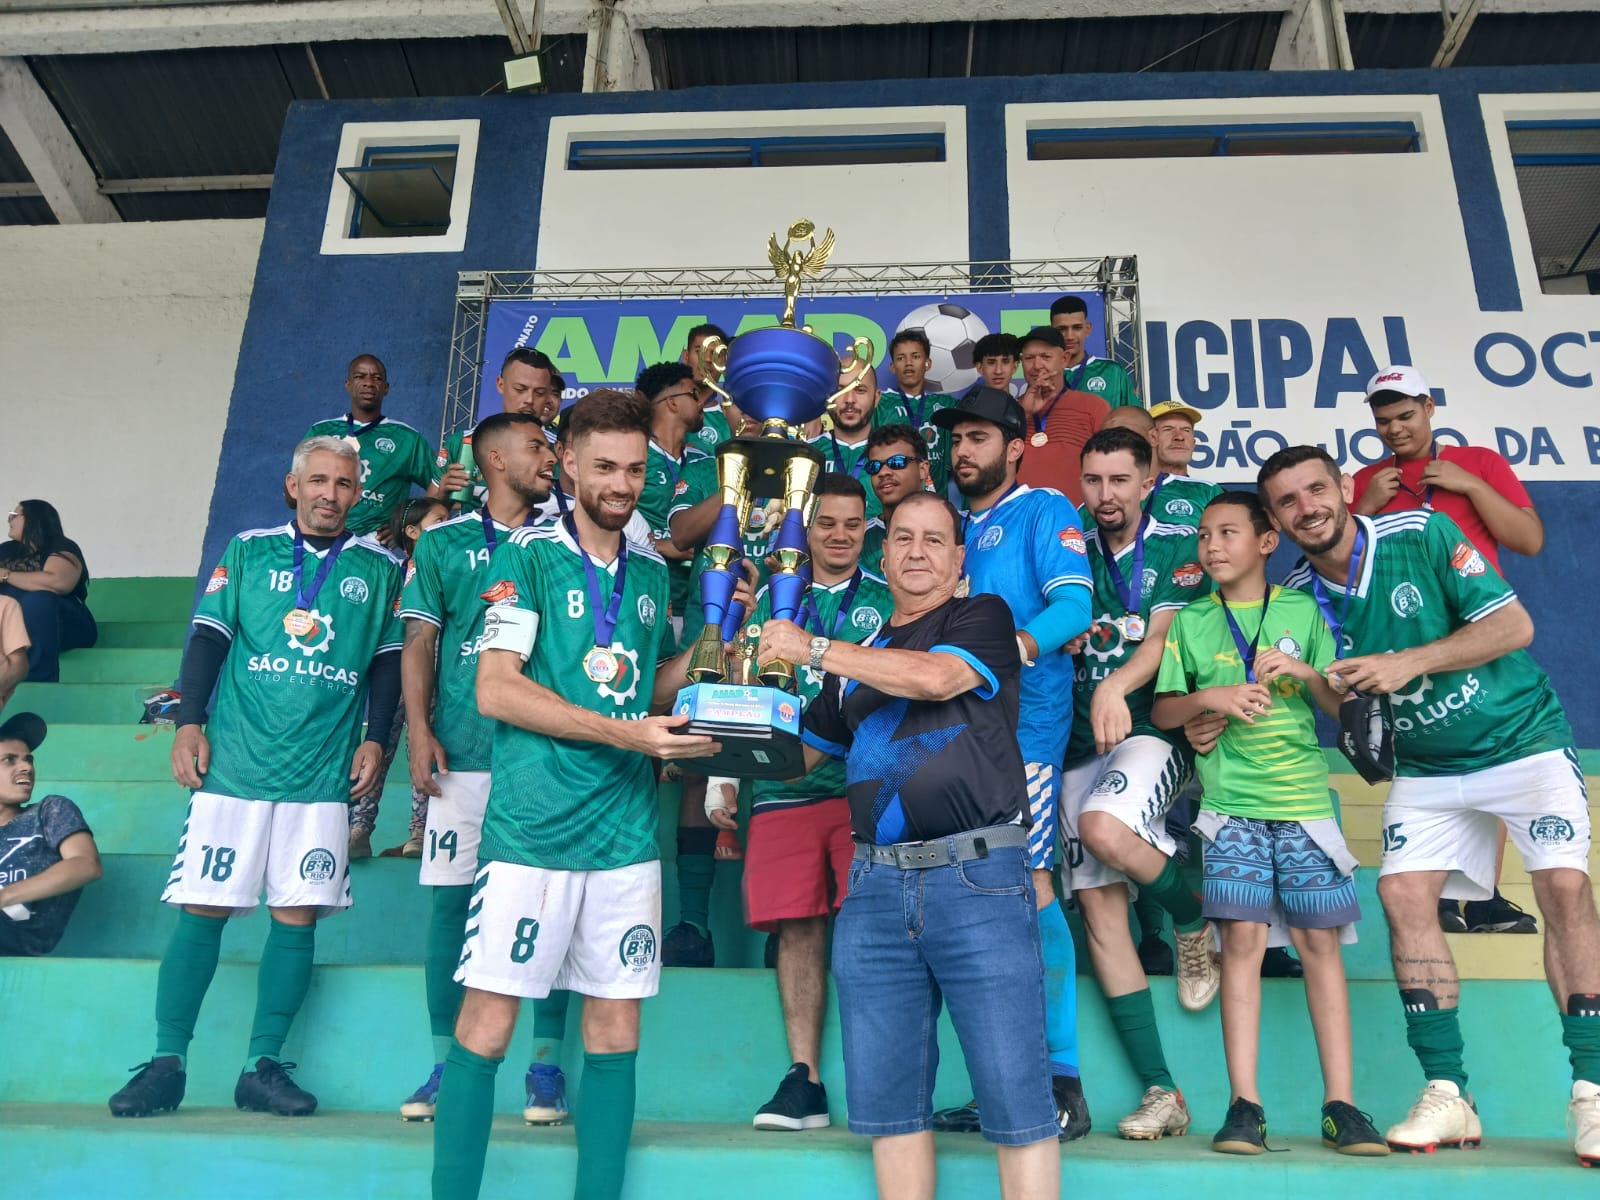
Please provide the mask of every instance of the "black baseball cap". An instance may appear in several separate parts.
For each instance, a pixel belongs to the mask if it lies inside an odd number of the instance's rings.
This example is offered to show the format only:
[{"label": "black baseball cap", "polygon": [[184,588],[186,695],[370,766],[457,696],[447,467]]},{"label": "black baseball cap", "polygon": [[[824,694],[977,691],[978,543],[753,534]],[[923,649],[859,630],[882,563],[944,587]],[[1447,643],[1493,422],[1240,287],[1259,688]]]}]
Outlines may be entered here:
[{"label": "black baseball cap", "polygon": [[29,712],[21,712],[12,716],[0,724],[0,740],[19,740],[25,743],[31,751],[36,750],[45,739],[47,734],[47,723],[36,714]]},{"label": "black baseball cap", "polygon": [[1032,342],[1042,342],[1065,351],[1065,342],[1063,336],[1059,330],[1052,326],[1047,325],[1033,328],[1019,340],[1023,347]]},{"label": "black baseball cap", "polygon": [[945,429],[953,429],[959,422],[975,419],[991,422],[998,426],[1008,439],[1026,438],[1026,420],[1022,407],[1008,392],[979,384],[962,395],[955,406],[939,410],[930,419],[932,424]]}]

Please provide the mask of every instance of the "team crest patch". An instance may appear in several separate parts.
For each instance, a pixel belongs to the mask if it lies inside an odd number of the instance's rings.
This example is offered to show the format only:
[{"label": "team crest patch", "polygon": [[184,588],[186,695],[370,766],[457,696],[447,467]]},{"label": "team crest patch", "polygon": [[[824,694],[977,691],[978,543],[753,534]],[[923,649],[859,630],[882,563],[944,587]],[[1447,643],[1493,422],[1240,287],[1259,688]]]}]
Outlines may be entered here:
[{"label": "team crest patch", "polygon": [[852,623],[854,627],[869,633],[875,632],[881,627],[882,617],[875,609],[857,609],[852,616]]},{"label": "team crest patch", "polygon": [[508,580],[500,580],[481,594],[481,598],[490,605],[503,604],[509,604],[514,605],[518,603],[519,597],[515,584]]},{"label": "team crest patch", "polygon": [[1102,377],[1096,377],[1087,381],[1086,386],[1088,391],[1095,392],[1104,392],[1106,389],[1106,380]]},{"label": "team crest patch", "polygon": [[1273,643],[1274,648],[1287,656],[1298,660],[1302,658],[1302,648],[1296,640],[1289,636],[1284,636]]},{"label": "team crest patch", "polygon": [[1003,527],[997,525],[986,530],[980,537],[974,546],[975,550],[982,551],[994,548],[1000,544],[1003,538]]},{"label": "team crest patch", "polygon": [[1410,582],[1404,582],[1395,587],[1391,593],[1391,607],[1396,615],[1403,618],[1413,616],[1423,608],[1423,598],[1418,588]]},{"label": "team crest patch", "polygon": [[1174,583],[1179,587],[1188,588],[1199,586],[1204,578],[1204,573],[1200,564],[1194,560],[1181,565],[1174,570],[1172,578]]},{"label": "team crest patch", "polygon": [[1155,568],[1145,567],[1141,579],[1141,597],[1151,594],[1155,588],[1159,577]]},{"label": "team crest patch", "polygon": [[1118,770],[1113,770],[1107,772],[1098,779],[1091,794],[1095,796],[1105,796],[1121,794],[1127,790],[1128,780],[1124,773]]},{"label": "team crest patch", "polygon": [[1080,554],[1086,554],[1086,544],[1082,532],[1075,527],[1070,526],[1058,531],[1057,535],[1060,545],[1064,548]]},{"label": "team crest patch", "polygon": [[1169,515],[1186,516],[1193,516],[1195,511],[1193,504],[1186,499],[1175,497],[1166,502],[1165,510]]},{"label": "team crest patch", "polygon": [[635,974],[647,970],[656,959],[657,943],[655,931],[648,925],[640,924],[632,927],[625,932],[619,943],[619,958],[622,964]]},{"label": "team crest patch", "polygon": [[653,629],[656,623],[657,607],[652,597],[645,595],[639,597],[637,608],[640,621],[648,628]]},{"label": "team crest patch", "polygon": [[336,866],[335,856],[328,850],[320,847],[307,852],[301,860],[299,871],[302,879],[309,882],[322,883],[330,881],[333,877]]},{"label": "team crest patch", "polygon": [[219,565],[215,568],[207,582],[204,590],[207,595],[219,592],[228,585],[229,580],[227,568]]},{"label": "team crest patch", "polygon": [[1476,548],[1466,542],[1458,542],[1451,555],[1451,565],[1461,577],[1466,578],[1481,575],[1486,571],[1486,563]]},{"label": "team crest patch", "polygon": [[387,437],[380,437],[374,441],[374,448],[382,453],[389,454],[393,453],[396,449],[396,445],[394,441]]},{"label": "team crest patch", "polygon": [[340,593],[342,597],[352,604],[364,604],[369,598],[369,588],[365,581],[356,577],[345,578],[340,585]]},{"label": "team crest patch", "polygon": [[1546,815],[1535,819],[1530,824],[1529,829],[1530,835],[1536,843],[1545,846],[1552,846],[1573,841],[1575,834],[1574,827],[1570,821],[1564,818],[1552,815]]}]

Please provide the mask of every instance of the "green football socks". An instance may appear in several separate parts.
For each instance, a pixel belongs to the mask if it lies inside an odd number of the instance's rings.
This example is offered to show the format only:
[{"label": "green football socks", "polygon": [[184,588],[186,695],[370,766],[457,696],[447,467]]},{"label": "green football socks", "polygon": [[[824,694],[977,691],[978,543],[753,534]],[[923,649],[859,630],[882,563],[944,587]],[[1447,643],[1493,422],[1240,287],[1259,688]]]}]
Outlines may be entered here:
[{"label": "green football socks", "polygon": [[453,979],[462,951],[471,884],[434,886],[426,944],[424,974],[426,998],[436,1063],[444,1061],[452,1043],[455,1022],[465,988]]},{"label": "green football socks", "polygon": [[434,1124],[434,1163],[432,1177],[432,1200],[477,1200],[482,1183],[494,1109],[496,1073],[503,1058],[487,1058],[473,1053],[452,1039],[437,1095],[437,1114]]},{"label": "green football socks", "polygon": [[[637,1051],[624,1053],[602,1054],[585,1053],[582,1078],[576,1100],[575,1118],[578,1155],[575,1200],[616,1200],[621,1195],[634,1116],[636,1081],[635,1074]],[[436,1190],[435,1200],[442,1200]]]},{"label": "green football socks", "polygon": [[1185,934],[1194,933],[1205,926],[1200,902],[1174,862],[1168,858],[1156,880],[1139,885],[1141,895],[1147,895],[1170,914],[1176,931]]},{"label": "green football socks", "polygon": [[1407,1040],[1417,1057],[1427,1080],[1448,1080],[1464,1091],[1467,1079],[1463,1061],[1464,1044],[1456,1008],[1413,1011],[1408,1007],[1405,1013]]},{"label": "green football socks", "polygon": [[1582,1080],[1600,1085],[1600,996],[1585,994],[1575,994],[1568,999],[1567,1012],[1561,1014],[1562,1039],[1569,1052],[1574,1081]]},{"label": "green football socks", "polygon": [[175,1055],[186,1064],[186,1055],[204,997],[214,976],[220,953],[220,943],[228,918],[203,916],[180,910],[168,947],[160,965],[156,999],[157,1057]]},{"label": "green football socks", "polygon": [[530,1064],[560,1066],[570,998],[570,992],[556,989],[543,998],[533,1000],[533,1037]]},{"label": "green football socks", "polygon": [[1156,1086],[1176,1091],[1176,1085],[1168,1067],[1155,1017],[1151,992],[1146,988],[1135,992],[1106,999],[1107,1012],[1132,1067],[1145,1089]]},{"label": "green football socks", "polygon": [[709,930],[709,912],[710,896],[715,870],[715,848],[717,832],[714,828],[686,828],[678,830],[676,867],[678,883],[680,920],[694,925],[702,932]]},{"label": "green football socks", "polygon": [[268,935],[259,965],[257,1006],[251,1032],[247,1070],[254,1070],[258,1057],[278,1058],[292,1023],[304,1001],[309,987],[315,951],[315,925],[290,925],[270,918]]}]

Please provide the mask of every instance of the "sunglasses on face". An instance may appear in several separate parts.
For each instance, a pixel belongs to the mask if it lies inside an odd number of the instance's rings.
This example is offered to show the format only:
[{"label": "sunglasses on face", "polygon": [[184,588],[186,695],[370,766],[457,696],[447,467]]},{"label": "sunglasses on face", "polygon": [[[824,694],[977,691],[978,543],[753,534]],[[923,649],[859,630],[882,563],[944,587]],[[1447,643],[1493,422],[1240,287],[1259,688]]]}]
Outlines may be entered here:
[{"label": "sunglasses on face", "polygon": [[895,454],[886,459],[868,459],[863,466],[868,475],[874,476],[884,469],[902,470],[909,466],[913,460],[907,454]]}]

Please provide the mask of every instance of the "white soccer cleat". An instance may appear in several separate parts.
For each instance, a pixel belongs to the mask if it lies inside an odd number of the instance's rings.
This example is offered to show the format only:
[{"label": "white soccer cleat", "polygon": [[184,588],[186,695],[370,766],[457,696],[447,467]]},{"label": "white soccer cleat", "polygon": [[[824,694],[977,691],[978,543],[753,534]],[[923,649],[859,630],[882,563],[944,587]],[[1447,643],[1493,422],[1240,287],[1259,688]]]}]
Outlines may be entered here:
[{"label": "white soccer cleat", "polygon": [[[1386,1132],[1385,1139],[1391,1147],[1415,1153],[1431,1153],[1440,1147],[1473,1148],[1482,1144],[1482,1127],[1477,1113],[1469,1097],[1463,1096],[1455,1083],[1447,1080],[1429,1080],[1405,1118]],[[1596,1137],[1600,1140],[1600,1123],[1596,1124]]]},{"label": "white soccer cleat", "polygon": [[1568,1125],[1574,1151],[1581,1165],[1588,1167],[1600,1167],[1600,1086],[1585,1080],[1574,1081],[1568,1112]]},{"label": "white soccer cleat", "polygon": [[1176,983],[1178,1000],[1183,1008],[1192,1012],[1202,1011],[1219,993],[1221,982],[1221,969],[1220,958],[1215,948],[1215,936],[1212,924],[1208,922],[1199,931],[1189,934],[1174,931],[1177,953]]},{"label": "white soccer cleat", "polygon": [[1185,1136],[1190,1123],[1190,1115],[1181,1091],[1152,1086],[1146,1090],[1137,1109],[1119,1121],[1117,1127],[1120,1137],[1133,1140],[1156,1140],[1164,1136]]}]

